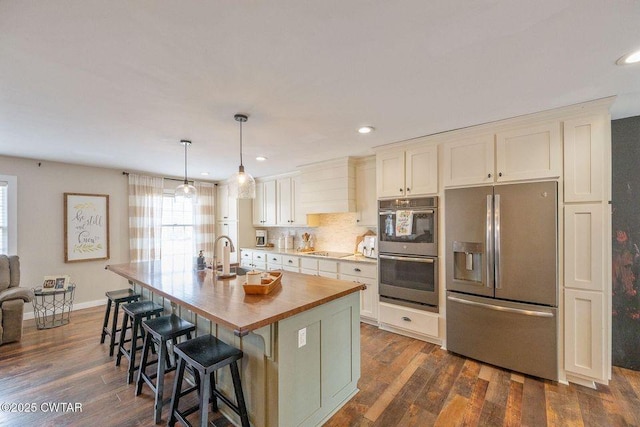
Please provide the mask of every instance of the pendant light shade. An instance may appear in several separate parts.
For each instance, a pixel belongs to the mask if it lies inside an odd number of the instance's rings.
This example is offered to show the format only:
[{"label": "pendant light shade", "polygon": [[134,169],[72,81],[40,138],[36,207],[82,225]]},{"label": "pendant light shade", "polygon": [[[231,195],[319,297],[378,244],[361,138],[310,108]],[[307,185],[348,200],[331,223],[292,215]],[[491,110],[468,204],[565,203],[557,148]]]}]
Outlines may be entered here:
[{"label": "pendant light shade", "polygon": [[228,180],[229,186],[229,192],[230,196],[240,199],[251,199],[255,198],[256,186],[254,178],[249,173],[245,171],[242,161],[242,124],[248,120],[248,116],[243,114],[235,114],[234,119],[240,123],[240,164],[238,172],[232,175]]},{"label": "pendant light shade", "polygon": [[184,182],[176,188],[175,193],[175,198],[178,199],[184,198],[185,199],[193,199],[197,197],[197,191],[195,187],[188,182],[187,177],[187,148],[191,145],[191,141],[187,140],[181,140],[179,143],[184,146],[185,172],[184,178]]}]

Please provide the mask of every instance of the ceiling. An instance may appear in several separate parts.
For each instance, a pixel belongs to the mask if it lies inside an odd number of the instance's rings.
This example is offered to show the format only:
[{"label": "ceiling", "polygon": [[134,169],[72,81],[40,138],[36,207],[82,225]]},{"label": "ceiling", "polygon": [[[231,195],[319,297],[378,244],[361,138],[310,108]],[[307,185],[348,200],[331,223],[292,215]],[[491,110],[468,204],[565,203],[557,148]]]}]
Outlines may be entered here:
[{"label": "ceiling", "polygon": [[[640,65],[615,66],[616,59],[640,47],[640,0],[553,0],[519,1],[507,0],[389,1],[337,0],[311,1],[79,0],[36,1],[0,0],[0,155],[118,168],[168,176],[181,176],[184,172],[184,153],[179,139],[192,139],[188,162],[189,177],[220,180],[236,172],[239,162],[239,124],[232,118],[238,111],[250,115],[243,128],[244,162],[247,171],[258,177],[295,170],[296,166],[344,156],[373,154],[372,147],[444,131],[615,95],[612,118],[640,115]],[[377,128],[370,135],[360,135],[355,130],[365,124]],[[257,154],[268,157],[267,162],[256,162]]]}]

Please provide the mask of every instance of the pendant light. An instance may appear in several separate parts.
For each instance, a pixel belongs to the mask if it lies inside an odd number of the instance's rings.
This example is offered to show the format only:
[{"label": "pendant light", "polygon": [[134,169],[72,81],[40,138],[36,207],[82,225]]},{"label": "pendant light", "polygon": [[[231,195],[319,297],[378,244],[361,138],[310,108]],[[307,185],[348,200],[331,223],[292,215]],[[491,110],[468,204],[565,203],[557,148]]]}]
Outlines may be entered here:
[{"label": "pendant light", "polygon": [[191,145],[191,141],[187,140],[182,140],[178,143],[184,146],[185,171],[184,178],[184,182],[176,188],[175,193],[175,198],[177,199],[181,198],[190,199],[197,197],[197,192],[196,188],[192,185],[190,185],[187,179],[187,148]]},{"label": "pendant light", "polygon": [[229,178],[229,192],[230,196],[240,199],[251,199],[255,198],[256,186],[254,178],[249,173],[245,172],[242,160],[242,124],[248,120],[248,116],[243,114],[235,114],[234,119],[240,123],[240,164],[238,172],[233,175]]}]

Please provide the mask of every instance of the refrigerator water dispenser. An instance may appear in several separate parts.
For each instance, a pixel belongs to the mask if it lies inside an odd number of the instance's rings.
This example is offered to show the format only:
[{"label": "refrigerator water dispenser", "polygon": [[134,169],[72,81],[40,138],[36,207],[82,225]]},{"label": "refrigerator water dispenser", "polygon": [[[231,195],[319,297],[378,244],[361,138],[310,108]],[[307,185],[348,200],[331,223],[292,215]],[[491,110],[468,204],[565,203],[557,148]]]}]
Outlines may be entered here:
[{"label": "refrigerator water dispenser", "polygon": [[453,241],[454,265],[454,280],[459,280],[469,282],[473,282],[482,283],[483,247],[483,243],[467,242],[463,242]]}]

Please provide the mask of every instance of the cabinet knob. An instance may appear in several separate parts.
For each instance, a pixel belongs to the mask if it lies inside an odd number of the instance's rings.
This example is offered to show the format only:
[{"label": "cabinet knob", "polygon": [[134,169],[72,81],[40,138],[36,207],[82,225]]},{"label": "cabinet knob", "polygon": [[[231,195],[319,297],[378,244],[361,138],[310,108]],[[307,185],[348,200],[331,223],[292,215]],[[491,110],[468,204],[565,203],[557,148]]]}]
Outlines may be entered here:
[{"label": "cabinet knob", "polygon": [[492,174],[490,173],[486,176],[489,178],[493,177],[492,176]]},{"label": "cabinet knob", "polygon": [[402,193],[403,191],[402,187],[401,189],[400,187],[399,192]]},{"label": "cabinet knob", "polygon": [[402,319],[404,321],[411,322],[411,319],[409,317],[403,316]]},{"label": "cabinet knob", "polygon": [[293,261],[292,260],[288,260],[288,263],[293,263]]},{"label": "cabinet knob", "polygon": [[277,258],[272,258],[272,261],[277,261]]},{"label": "cabinet knob", "polygon": [[502,177],[503,175],[501,171],[498,175],[500,176],[498,177]]},{"label": "cabinet knob", "polygon": [[361,269],[357,268],[354,268],[354,271],[357,272],[361,272]]},{"label": "cabinet knob", "polygon": [[408,192],[410,192],[410,188],[407,187],[406,190]]}]

